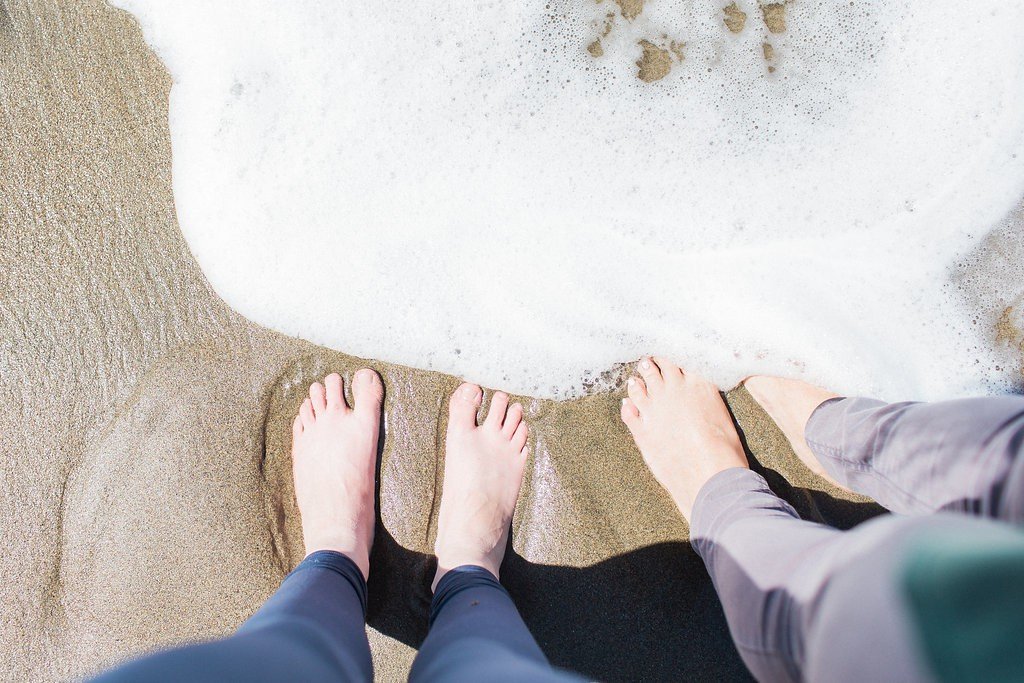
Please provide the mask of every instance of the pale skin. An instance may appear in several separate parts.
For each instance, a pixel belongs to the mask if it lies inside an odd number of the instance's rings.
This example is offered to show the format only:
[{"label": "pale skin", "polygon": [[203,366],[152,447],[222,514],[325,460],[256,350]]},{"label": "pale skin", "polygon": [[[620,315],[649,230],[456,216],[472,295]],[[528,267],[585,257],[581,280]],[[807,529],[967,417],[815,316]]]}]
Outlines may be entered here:
[{"label": "pale skin", "polygon": [[[644,357],[638,365],[638,374],[627,382],[628,398],[623,399],[620,416],[632,435],[646,463],[687,520],[691,518],[696,497],[702,487],[715,475],[731,468],[747,468],[748,464],[729,412],[717,387],[706,379],[685,370],[663,357]],[[804,427],[816,407],[836,394],[800,381],[758,376],[749,378],[743,383],[779,426],[803,462],[814,471],[828,478],[823,468],[811,451],[804,437]]]},{"label": "pale skin", "polygon": [[[383,393],[380,377],[368,368],[355,373],[352,389],[354,407],[346,405],[341,377],[334,373],[313,384],[293,424],[293,476],[307,554],[321,550],[333,550],[348,556],[368,578],[375,519],[374,479]],[[463,383],[450,398],[443,487],[435,552],[439,562],[433,585],[449,570],[462,565],[482,566],[497,577],[508,540],[510,525],[521,485],[527,454],[528,431],[521,404],[509,405],[509,397],[500,391],[494,394],[486,417],[478,426],[477,415],[484,394],[478,385]]]},{"label": "pale skin", "polygon": [[837,482],[828,474],[807,443],[805,436],[805,427],[812,413],[823,401],[840,396],[828,390],[797,380],[766,376],[751,376],[744,381],[744,386],[756,401],[760,404],[782,431],[798,457],[812,471],[841,489],[848,490]]},{"label": "pale skin", "polygon": [[691,519],[695,499],[702,486],[714,475],[731,468],[747,468],[748,464],[730,415],[717,387],[700,376],[686,372],[665,358],[649,357],[641,360],[638,366],[638,375],[629,379],[627,385],[628,398],[622,400],[620,415],[636,442],[644,460],[658,481],[667,491],[684,517]]},{"label": "pale skin", "polygon": [[[312,384],[293,424],[293,475],[307,554],[320,550],[333,550],[348,556],[368,578],[375,519],[375,471],[384,387],[378,374],[368,368],[356,372],[352,381],[353,407],[345,401],[342,378],[335,372]],[[528,431],[521,404],[510,405],[507,394],[495,392],[485,419],[477,421],[484,394],[478,385],[464,383],[451,395],[445,451],[445,470],[435,551],[439,563],[432,587],[451,569],[464,565],[482,566],[498,578],[528,454]],[[638,375],[628,380],[628,397],[622,401],[621,416],[655,478],[666,489],[686,519],[690,519],[697,493],[712,476],[727,469],[749,467],[737,433],[717,387],[697,374],[688,373],[663,357],[643,358],[638,365]],[[815,472],[824,472],[804,441],[803,428],[815,407],[835,394],[801,382],[765,377],[750,377],[744,384],[779,425],[799,455]]]}]

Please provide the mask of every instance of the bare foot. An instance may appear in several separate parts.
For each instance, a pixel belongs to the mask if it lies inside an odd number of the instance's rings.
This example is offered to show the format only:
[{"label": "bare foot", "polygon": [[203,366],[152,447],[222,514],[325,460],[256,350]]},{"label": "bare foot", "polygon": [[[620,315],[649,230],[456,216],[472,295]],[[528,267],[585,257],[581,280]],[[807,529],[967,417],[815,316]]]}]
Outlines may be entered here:
[{"label": "bare foot", "polygon": [[296,497],[301,514],[304,541],[307,554],[320,550],[336,550],[353,560],[367,578],[369,573],[369,555],[374,533],[375,472],[383,389],[380,377],[372,369],[362,369],[355,374],[352,389],[356,408],[349,408],[344,397],[342,378],[336,372],[327,376],[323,384],[316,382],[309,387],[310,397],[304,401],[293,424],[293,473]]},{"label": "bare foot", "polygon": [[464,383],[452,395],[447,433],[443,488],[435,549],[438,565],[432,589],[447,571],[462,565],[475,565],[485,568],[497,577],[507,544],[511,520],[518,497],[527,455],[527,426],[523,419],[523,409],[518,403],[508,407],[508,395],[497,391],[492,398],[488,415],[481,425],[477,426],[477,411],[483,401],[480,386]]},{"label": "bare foot", "polygon": [[747,468],[748,464],[729,413],[717,387],[701,377],[688,373],[663,358],[643,358],[639,365],[640,376],[628,380],[628,398],[622,400],[621,418],[630,431],[645,461],[656,478],[669,493],[685,518],[689,521],[697,494],[706,482],[717,473],[730,468]]},{"label": "bare foot", "polygon": [[744,380],[743,384],[750,394],[762,407],[783,432],[799,459],[812,471],[841,489],[848,490],[833,479],[826,471],[808,445],[805,438],[805,427],[812,413],[821,403],[838,395],[822,388],[797,380],[766,376],[753,376]]}]

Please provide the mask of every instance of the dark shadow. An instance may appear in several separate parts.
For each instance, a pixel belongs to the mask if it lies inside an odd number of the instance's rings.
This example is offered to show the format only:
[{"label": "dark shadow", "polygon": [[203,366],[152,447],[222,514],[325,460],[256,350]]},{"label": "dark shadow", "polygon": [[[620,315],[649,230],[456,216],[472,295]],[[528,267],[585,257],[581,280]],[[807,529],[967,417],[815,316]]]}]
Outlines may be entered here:
[{"label": "dark shadow", "polygon": [[762,475],[774,493],[791,504],[802,519],[822,523],[843,530],[847,530],[863,522],[888,512],[885,508],[874,502],[860,502],[837,498],[824,491],[796,486],[790,483],[781,473],[762,464],[750,449],[742,427],[731,412],[730,413],[751,469]]},{"label": "dark shadow", "polygon": [[843,530],[847,530],[880,515],[888,514],[888,510],[875,502],[858,502],[837,498],[824,491],[795,486],[789,483],[784,476],[775,470],[762,466],[753,455],[747,454],[751,469],[762,475],[768,483],[773,492],[791,504],[802,519],[818,522]]},{"label": "dark shadow", "polygon": [[[702,561],[688,543],[674,542],[645,547],[583,568],[530,563],[510,547],[502,564],[501,577],[528,627],[553,665],[602,681],[747,681],[752,680],[732,643],[722,608]],[[426,636],[432,594],[429,588],[437,565],[434,556],[403,548],[382,524],[378,490],[377,521],[368,586],[368,624],[382,633],[418,649]],[[382,446],[377,461],[377,478],[379,482]],[[383,423],[379,443],[384,444]]]},{"label": "dark shadow", "polygon": [[721,606],[702,561],[687,543],[664,543],[642,548],[584,568],[536,565],[515,554],[507,555],[503,567],[503,579],[527,624],[553,664],[601,681],[664,681],[681,680],[746,681],[751,679],[732,642]]},{"label": "dark shadow", "polygon": [[[684,680],[746,681],[751,679],[731,641],[722,608],[701,560],[687,543],[665,543],[647,547],[582,568],[532,564],[513,551],[506,554],[502,569],[502,583],[508,588],[525,622],[553,664],[601,681],[661,681]],[[371,564],[373,568],[369,584],[368,625],[417,649],[426,635],[431,594],[429,588],[435,567],[433,557],[402,548],[382,526],[378,526]]]},{"label": "dark shadow", "polygon": [[[752,680],[733,643],[720,602],[703,563],[689,543],[677,542],[647,546],[584,568],[533,564],[510,549],[502,565],[502,578],[525,621],[552,664],[600,681],[745,681]],[[437,562],[432,556],[403,548],[378,519],[369,585],[368,624],[382,633],[418,649],[426,635],[431,596],[430,585]],[[764,476],[774,491],[791,503],[803,518],[847,529],[886,511],[876,504],[841,500],[821,491],[792,486],[780,473],[762,466],[742,441],[753,469]]]}]

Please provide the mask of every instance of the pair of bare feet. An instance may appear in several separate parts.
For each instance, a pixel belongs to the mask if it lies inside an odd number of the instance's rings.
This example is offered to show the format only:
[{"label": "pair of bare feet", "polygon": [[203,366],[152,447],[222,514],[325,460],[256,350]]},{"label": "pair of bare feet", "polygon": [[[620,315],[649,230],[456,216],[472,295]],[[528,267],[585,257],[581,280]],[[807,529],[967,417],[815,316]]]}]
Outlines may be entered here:
[{"label": "pair of bare feet", "polygon": [[[353,408],[346,404],[341,376],[332,374],[313,384],[293,424],[293,475],[307,554],[319,550],[334,550],[349,556],[367,578],[375,523],[375,471],[383,390],[378,374],[364,368],[356,373],[352,381]],[[451,397],[445,451],[445,470],[435,551],[439,564],[433,585],[449,570],[462,565],[478,565],[498,576],[507,543],[511,518],[517,501],[527,457],[528,431],[521,404],[510,405],[507,393],[495,392],[485,419],[479,425],[476,417],[484,396],[479,386],[464,382]]]},{"label": "pair of bare feet", "polygon": [[[375,522],[375,470],[383,392],[381,380],[372,369],[357,371],[352,382],[353,407],[346,403],[341,376],[332,374],[313,384],[293,424],[293,474],[307,553],[330,549],[347,555],[367,577]],[[526,463],[528,430],[520,404],[509,405],[509,396],[496,391],[485,419],[478,425],[477,414],[484,396],[479,386],[464,382],[451,397],[446,442],[445,471],[435,552],[439,562],[433,585],[450,569],[463,565],[478,565],[498,576]],[[697,493],[712,476],[726,469],[749,466],[729,413],[716,386],[662,358],[644,358],[638,366],[639,375],[630,379],[620,414],[656,479],[665,487],[686,519],[690,518]],[[799,381],[754,376],[746,381],[747,388],[781,428],[802,460],[818,473],[824,472],[804,441],[803,428],[815,407],[835,395]]]}]

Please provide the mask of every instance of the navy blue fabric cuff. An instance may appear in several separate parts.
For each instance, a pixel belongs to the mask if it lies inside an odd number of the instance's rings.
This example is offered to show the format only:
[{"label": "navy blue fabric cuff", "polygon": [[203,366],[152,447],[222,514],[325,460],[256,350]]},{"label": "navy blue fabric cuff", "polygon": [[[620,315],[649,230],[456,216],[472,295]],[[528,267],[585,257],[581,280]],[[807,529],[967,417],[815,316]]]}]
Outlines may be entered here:
[{"label": "navy blue fabric cuff", "polygon": [[448,571],[438,582],[432,601],[429,623],[432,626],[437,616],[448,602],[464,590],[480,587],[488,587],[497,589],[508,596],[508,592],[501,584],[495,575],[481,567],[473,565],[462,565]]},{"label": "navy blue fabric cuff", "polygon": [[358,596],[365,619],[367,608],[367,583],[361,571],[355,563],[345,555],[339,552],[330,550],[320,550],[309,554],[288,576],[316,568],[330,570],[340,575],[350,583]]}]

